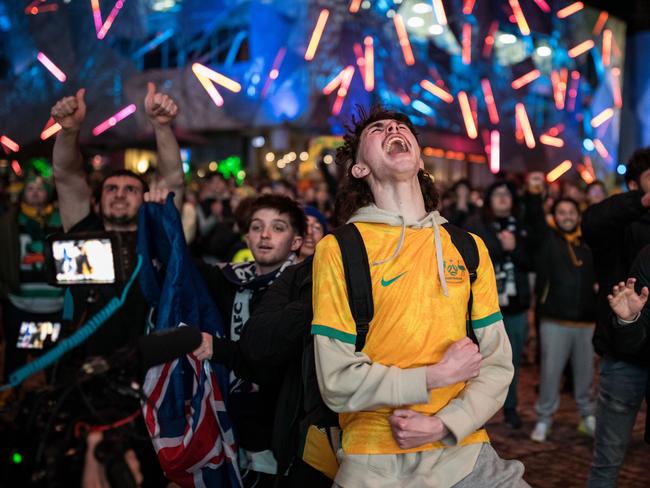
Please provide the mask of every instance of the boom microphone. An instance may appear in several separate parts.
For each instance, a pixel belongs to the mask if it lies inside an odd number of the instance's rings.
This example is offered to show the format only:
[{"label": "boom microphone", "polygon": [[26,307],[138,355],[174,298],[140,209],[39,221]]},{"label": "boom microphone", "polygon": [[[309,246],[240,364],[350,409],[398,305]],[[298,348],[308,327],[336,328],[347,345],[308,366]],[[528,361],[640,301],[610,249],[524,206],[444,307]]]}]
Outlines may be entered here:
[{"label": "boom microphone", "polygon": [[109,357],[92,357],[81,366],[82,375],[85,379],[115,369],[128,369],[137,372],[139,376],[143,376],[152,367],[174,360],[192,352],[198,348],[202,341],[201,331],[196,327],[183,325],[154,332],[138,338],[135,343],[124,347],[117,351]]},{"label": "boom microphone", "polygon": [[194,326],[179,326],[158,331],[138,338],[136,347],[138,359],[138,365],[141,371],[145,372],[152,367],[164,363],[169,362],[192,352],[200,346],[202,341],[202,335],[200,330]]}]

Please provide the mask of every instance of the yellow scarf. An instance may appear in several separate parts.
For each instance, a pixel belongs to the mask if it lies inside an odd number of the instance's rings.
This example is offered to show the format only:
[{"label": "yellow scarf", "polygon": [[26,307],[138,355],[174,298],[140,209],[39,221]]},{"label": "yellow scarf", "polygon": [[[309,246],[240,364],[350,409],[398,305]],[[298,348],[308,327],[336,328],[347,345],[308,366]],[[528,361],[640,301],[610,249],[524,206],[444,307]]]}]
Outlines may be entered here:
[{"label": "yellow scarf", "polygon": [[21,205],[21,212],[28,218],[37,222],[43,226],[52,214],[54,210],[53,204],[50,204],[41,209],[37,207],[29,205],[23,202]]},{"label": "yellow scarf", "polygon": [[563,237],[567,244],[569,255],[574,266],[579,267],[583,266],[583,261],[577,258],[575,254],[574,247],[578,247],[581,243],[581,229],[579,225],[573,232],[569,233],[565,232],[558,228],[556,223],[552,217],[548,219],[549,226],[557,232]]}]

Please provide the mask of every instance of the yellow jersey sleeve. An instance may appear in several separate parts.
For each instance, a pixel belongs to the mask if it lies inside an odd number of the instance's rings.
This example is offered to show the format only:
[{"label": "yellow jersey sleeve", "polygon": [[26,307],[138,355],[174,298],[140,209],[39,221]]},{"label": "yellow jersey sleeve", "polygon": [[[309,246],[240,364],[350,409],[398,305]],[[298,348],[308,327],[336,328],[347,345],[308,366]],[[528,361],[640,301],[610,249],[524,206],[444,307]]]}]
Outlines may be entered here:
[{"label": "yellow jersey sleeve", "polygon": [[503,319],[499,306],[495,275],[492,263],[487,249],[481,238],[473,234],[471,234],[475,240],[478,248],[479,256],[479,265],[477,269],[477,277],[472,286],[473,301],[471,314],[472,316],[472,325],[474,329],[485,327],[493,324]]},{"label": "yellow jersey sleeve", "polygon": [[356,338],[356,326],[349,305],[347,289],[340,250],[336,238],[332,235],[328,235],[319,242],[315,251],[313,267],[313,286],[312,290],[313,306],[313,316],[311,333],[325,336],[351,344],[355,344]]}]

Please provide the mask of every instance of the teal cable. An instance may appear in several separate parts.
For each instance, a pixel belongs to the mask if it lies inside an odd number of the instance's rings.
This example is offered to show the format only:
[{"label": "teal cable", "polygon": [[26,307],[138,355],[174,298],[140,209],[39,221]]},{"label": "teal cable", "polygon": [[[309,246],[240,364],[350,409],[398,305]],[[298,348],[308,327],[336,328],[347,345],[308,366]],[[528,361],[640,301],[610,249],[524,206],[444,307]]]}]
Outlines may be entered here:
[{"label": "teal cable", "polygon": [[119,309],[123,305],[127,295],[142,265],[142,258],[138,254],[137,264],[132,274],[124,288],[119,299],[114,296],[103,309],[98,312],[91,318],[78,330],[72,335],[64,340],[52,349],[32,362],[18,369],[11,374],[9,383],[0,387],[0,392],[17,386],[30,376],[55,362],[64,354],[70,350],[78,346],[85,341]]}]

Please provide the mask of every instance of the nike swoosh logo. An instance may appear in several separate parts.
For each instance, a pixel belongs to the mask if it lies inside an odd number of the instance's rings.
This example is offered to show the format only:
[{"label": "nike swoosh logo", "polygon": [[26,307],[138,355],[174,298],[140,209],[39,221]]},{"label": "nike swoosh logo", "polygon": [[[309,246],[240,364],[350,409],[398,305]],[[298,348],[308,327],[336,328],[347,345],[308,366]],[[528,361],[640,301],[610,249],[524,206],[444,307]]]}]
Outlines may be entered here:
[{"label": "nike swoosh logo", "polygon": [[384,280],[382,277],[381,281],[381,285],[384,287],[386,287],[388,286],[397,280],[405,274],[407,272],[402,272],[402,273],[393,278],[389,280]]}]

